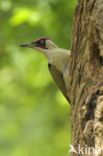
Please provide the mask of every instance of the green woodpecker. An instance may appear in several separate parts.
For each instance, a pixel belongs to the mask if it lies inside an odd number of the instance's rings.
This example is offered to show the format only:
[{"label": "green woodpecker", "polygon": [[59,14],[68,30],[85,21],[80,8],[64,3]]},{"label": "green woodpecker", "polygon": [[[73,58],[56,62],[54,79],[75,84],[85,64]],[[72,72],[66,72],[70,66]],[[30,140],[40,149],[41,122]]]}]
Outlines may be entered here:
[{"label": "green woodpecker", "polygon": [[63,49],[58,47],[53,41],[45,37],[43,37],[38,39],[33,42],[27,44],[19,45],[22,47],[27,47],[32,48],[37,51],[38,51],[44,55],[45,55],[45,56],[48,60],[48,67],[51,74],[58,86],[68,101],[69,103],[70,101],[68,95],[68,90],[67,92],[68,84],[68,77],[69,73],[68,68],[68,59],[70,55],[70,51],[68,50]]}]

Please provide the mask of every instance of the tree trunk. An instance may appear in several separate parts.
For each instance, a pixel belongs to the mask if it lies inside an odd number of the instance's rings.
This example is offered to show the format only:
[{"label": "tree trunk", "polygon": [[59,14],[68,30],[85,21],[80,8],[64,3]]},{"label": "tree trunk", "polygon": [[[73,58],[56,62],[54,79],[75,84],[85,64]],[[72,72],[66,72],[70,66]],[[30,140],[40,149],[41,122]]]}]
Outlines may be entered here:
[{"label": "tree trunk", "polygon": [[[71,101],[71,110],[72,132],[72,140],[71,144],[73,145],[77,152],[78,153],[71,153],[72,156],[83,155],[100,155],[98,156],[103,155],[103,0],[79,0],[77,6],[75,10],[74,20],[73,33],[72,45],[71,54],[71,59],[69,60],[70,80],[70,89],[69,87],[70,92],[69,94]],[[81,152],[80,149],[81,147],[84,147]],[[96,149],[91,148],[91,150],[90,147],[94,147]]]}]

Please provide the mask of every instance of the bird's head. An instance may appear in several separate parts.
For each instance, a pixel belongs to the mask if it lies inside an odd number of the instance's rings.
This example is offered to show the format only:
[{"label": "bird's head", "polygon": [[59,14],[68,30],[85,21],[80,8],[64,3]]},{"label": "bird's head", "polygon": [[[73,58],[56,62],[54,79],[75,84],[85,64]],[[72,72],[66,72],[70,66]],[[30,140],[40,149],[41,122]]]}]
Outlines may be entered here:
[{"label": "bird's head", "polygon": [[37,39],[33,42],[26,44],[21,45],[21,47],[28,47],[40,52],[40,53],[44,54],[46,58],[47,58],[49,63],[54,65],[56,66],[58,70],[63,71],[64,69],[65,63],[63,62],[68,62],[68,57],[70,53],[68,52],[69,51],[58,47],[53,41],[45,37],[43,37],[38,39]]},{"label": "bird's head", "polygon": [[45,52],[55,48],[57,48],[57,46],[53,41],[48,38],[44,37],[37,39],[33,42],[27,44],[19,45],[22,47],[27,47],[32,48],[38,51],[43,53],[45,50]]}]

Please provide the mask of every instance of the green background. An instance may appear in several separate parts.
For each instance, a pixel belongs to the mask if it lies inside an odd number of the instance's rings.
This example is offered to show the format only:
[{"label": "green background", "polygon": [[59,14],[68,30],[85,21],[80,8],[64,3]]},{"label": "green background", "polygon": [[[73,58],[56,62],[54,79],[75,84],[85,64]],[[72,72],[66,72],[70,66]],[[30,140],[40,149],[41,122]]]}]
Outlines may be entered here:
[{"label": "green background", "polygon": [[48,70],[46,58],[39,53],[31,49],[27,48],[20,48],[19,45],[21,44],[28,43],[33,41],[39,37],[47,37],[51,39],[59,46],[63,48],[69,49],[71,44],[72,32],[73,14],[77,1],[75,0],[9,0],[0,0],[0,156],[66,156],[68,155],[70,140],[70,107],[69,105],[57,87],[52,78]]}]

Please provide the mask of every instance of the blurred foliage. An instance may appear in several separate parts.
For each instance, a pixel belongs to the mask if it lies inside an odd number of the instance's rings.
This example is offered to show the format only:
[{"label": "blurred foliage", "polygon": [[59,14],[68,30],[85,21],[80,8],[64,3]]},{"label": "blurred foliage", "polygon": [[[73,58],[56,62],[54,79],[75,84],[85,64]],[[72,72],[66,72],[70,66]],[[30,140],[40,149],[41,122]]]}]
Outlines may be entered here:
[{"label": "blurred foliage", "polygon": [[51,38],[57,44],[63,48],[70,48],[72,31],[73,15],[74,9],[76,5],[77,1],[75,0],[28,0],[23,1],[17,0],[0,0],[0,156],[64,156],[68,155],[70,139],[70,108],[67,102],[53,81],[47,67],[47,61],[44,56],[35,51],[31,49],[23,49],[19,47],[20,44],[27,43],[32,41],[39,37],[43,37],[45,36]]}]

